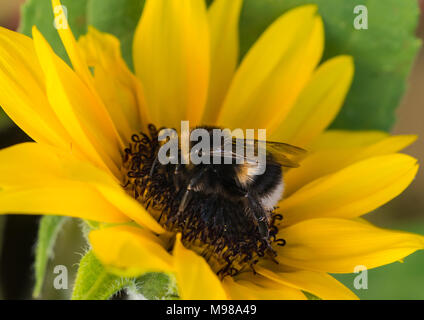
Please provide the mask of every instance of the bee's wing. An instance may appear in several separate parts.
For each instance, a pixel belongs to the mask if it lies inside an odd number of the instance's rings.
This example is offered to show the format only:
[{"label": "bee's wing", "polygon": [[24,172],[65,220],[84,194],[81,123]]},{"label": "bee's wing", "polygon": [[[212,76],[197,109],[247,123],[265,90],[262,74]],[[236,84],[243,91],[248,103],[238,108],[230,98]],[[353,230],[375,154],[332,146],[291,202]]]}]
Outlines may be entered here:
[{"label": "bee's wing", "polygon": [[[273,159],[280,164],[285,167],[292,167],[294,168],[299,166],[299,163],[295,160],[296,159],[303,155],[306,154],[306,150],[302,149],[302,148],[285,143],[277,142],[269,142],[259,141],[262,143],[255,142],[259,147],[266,147],[266,152],[272,155]],[[295,159],[291,159],[288,157],[293,156]]]},{"label": "bee's wing", "polygon": [[[258,154],[259,148],[265,148],[265,154],[271,154],[274,161],[285,167],[298,167],[299,165],[297,161],[289,158],[289,156],[298,157],[306,153],[306,150],[286,143],[264,141],[253,139],[237,139],[235,138],[230,141],[231,147],[226,149],[222,148],[211,150],[211,154],[219,155],[226,158],[238,159],[253,163],[257,160],[249,158],[248,154],[244,148],[249,148],[251,145],[255,154]],[[243,153],[238,152],[237,144],[241,144],[243,147]]]},{"label": "bee's wing", "polygon": [[288,154],[298,156],[306,154],[307,152],[306,150],[296,146],[285,143],[279,142],[272,142],[268,141],[254,140],[256,145],[259,142],[264,143],[266,144],[266,148],[271,152]]}]

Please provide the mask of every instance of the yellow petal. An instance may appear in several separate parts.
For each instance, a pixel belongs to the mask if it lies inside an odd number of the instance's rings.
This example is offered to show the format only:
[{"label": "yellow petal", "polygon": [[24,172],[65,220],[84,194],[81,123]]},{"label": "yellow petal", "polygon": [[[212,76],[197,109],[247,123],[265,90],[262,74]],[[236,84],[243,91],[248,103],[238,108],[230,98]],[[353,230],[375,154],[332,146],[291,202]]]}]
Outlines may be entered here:
[{"label": "yellow petal", "polygon": [[239,50],[238,44],[239,40],[239,36],[238,32],[240,12],[242,6],[243,0],[215,0],[212,4],[208,11],[211,41],[211,63],[208,99],[203,118],[202,124],[215,124],[216,118],[226,93],[230,84],[237,65]]},{"label": "yellow petal", "polygon": [[128,195],[121,189],[112,188],[108,186],[105,186],[100,184],[96,184],[96,186],[99,191],[111,204],[117,208],[127,216],[133,220],[138,224],[158,234],[166,232],[162,227],[146,209],[137,201],[133,198]]},{"label": "yellow petal", "polygon": [[[23,143],[0,151],[0,187],[16,200],[9,200],[10,205],[6,208],[0,204],[3,214],[12,209],[11,205],[16,206],[12,213],[22,213],[24,208],[30,208],[32,213],[66,215],[81,217],[86,213],[88,219],[109,222],[118,222],[134,220],[139,224],[157,233],[164,233],[163,229],[153,217],[134,199],[125,193],[118,181],[114,177],[86,162],[81,161],[47,146],[40,145],[35,143]],[[103,219],[103,210],[96,210],[92,212],[85,210],[73,212],[72,205],[78,205],[79,201],[87,202],[93,193],[93,204],[89,204],[89,209],[98,204],[102,208],[108,207],[112,213],[112,218],[108,218],[109,212],[105,210],[105,215]],[[50,195],[54,201],[54,194],[57,198],[57,204],[61,206],[61,212],[42,212],[50,205],[47,200]],[[18,191],[26,191],[26,202],[17,200]],[[94,191],[83,195],[86,188]],[[81,193],[81,199],[75,195]],[[119,219],[113,218],[118,215]],[[6,199],[7,194],[3,193]],[[30,164],[27,159],[31,159]],[[33,207],[29,207],[32,202]],[[71,192],[72,188],[76,189]]]},{"label": "yellow petal", "polygon": [[285,193],[286,197],[301,187],[314,180],[323,176],[337,171],[351,164],[369,157],[393,153],[398,152],[414,142],[417,136],[412,135],[390,136],[386,133],[375,131],[362,131],[364,132],[350,131],[331,130],[322,134],[318,139],[311,147],[306,158],[300,162],[300,167],[294,170],[289,170],[285,175],[286,188]]},{"label": "yellow petal", "polygon": [[44,77],[40,66],[37,59],[32,40],[28,37],[12,31],[0,27],[0,105],[12,120],[35,141],[41,142],[61,147],[69,146],[70,142],[70,138],[57,118],[50,106],[45,93]]},{"label": "yellow petal", "polygon": [[52,184],[44,187],[26,187],[0,190],[0,214],[30,214],[67,216],[96,221],[112,223],[128,222],[130,219],[117,209],[109,204],[99,192],[92,187],[79,183],[63,182],[57,185]]},{"label": "yellow petal", "polygon": [[[0,213],[5,214],[45,214],[69,216],[97,221],[114,223],[131,221],[128,217],[115,207],[110,204],[94,186],[84,183],[83,179],[75,179],[72,173],[73,170],[69,170],[63,165],[59,156],[51,151],[51,148],[34,143],[24,143],[0,150]],[[87,179],[88,175],[84,169],[76,172]],[[92,175],[96,174],[95,168]],[[107,176],[104,180],[110,180]],[[116,183],[112,179],[112,184]]]},{"label": "yellow petal", "polygon": [[[68,23],[64,8],[61,4],[60,0],[52,0],[52,4],[54,15],[54,23],[63,44],[69,57],[76,75],[79,77],[86,86],[86,90],[90,91],[94,100],[97,100],[91,106],[103,122],[107,123],[108,128],[106,129],[113,131],[113,135],[117,135],[118,133],[108,112],[101,100],[94,86],[94,82],[83,53],[78,46]],[[120,137],[114,137],[115,139]]]},{"label": "yellow petal", "polygon": [[254,274],[244,277],[244,279],[235,281],[233,278],[229,277],[224,278],[223,283],[224,287],[227,292],[230,299],[235,300],[305,300],[306,298],[304,294],[298,289],[276,282],[270,280]]},{"label": "yellow petal", "polygon": [[88,85],[92,82],[91,77],[88,66],[85,61],[81,52],[78,47],[75,39],[69,26],[66,15],[61,4],[60,0],[52,0],[52,4],[55,22],[59,35],[68,55],[73,67],[73,68],[80,78]]},{"label": "yellow petal", "polygon": [[276,20],[263,34],[246,55],[236,73],[218,118],[218,123],[224,127],[235,128],[256,128],[267,129],[269,135],[276,125],[280,124],[289,111],[301,90],[310,78],[313,71],[320,59],[322,54],[324,32],[321,18],[315,16],[317,7],[313,5],[307,5],[291,10]]},{"label": "yellow petal", "polygon": [[337,130],[327,130],[320,135],[316,141],[310,146],[310,150],[315,152],[320,150],[327,149],[351,148],[356,147],[365,147],[381,141],[389,136],[389,134],[385,132],[381,131],[359,131]]},{"label": "yellow petal", "polygon": [[89,235],[89,240],[95,255],[110,272],[126,277],[136,277],[148,272],[173,272],[171,255],[165,250],[161,241],[147,230],[132,226],[118,226],[91,231]]},{"label": "yellow petal", "polygon": [[227,296],[217,276],[211,269],[206,260],[190,250],[185,248],[181,241],[181,234],[178,234],[174,248],[173,253],[175,273],[181,299],[188,300],[216,300],[227,299]]},{"label": "yellow petal", "polygon": [[348,56],[338,56],[327,61],[316,70],[309,83],[303,90],[287,117],[278,127],[269,140],[282,141],[305,148],[312,141],[329,125],[338,113],[342,106],[352,81],[354,69],[352,57]]},{"label": "yellow petal", "polygon": [[180,128],[180,120],[189,120],[192,126],[199,124],[206,103],[208,86],[210,57],[209,35],[206,6],[204,0],[147,0],[138,26],[135,33],[133,49],[135,70],[145,89],[146,100],[153,123],[168,127]]},{"label": "yellow petal", "polygon": [[269,279],[287,286],[293,287],[293,288],[311,293],[322,299],[335,300],[347,300],[358,299],[354,293],[352,292],[341,283],[326,273],[303,270],[298,270],[286,271],[279,265],[271,266],[271,268],[265,268],[261,266],[255,266],[256,272]]},{"label": "yellow petal", "polygon": [[322,218],[303,221],[281,230],[278,236],[286,239],[286,245],[278,248],[277,260],[284,265],[293,267],[321,272],[338,273],[353,273],[355,267],[362,265],[369,269],[397,261],[416,251],[424,248],[424,237],[410,233],[386,230],[372,226],[370,223],[363,223],[357,220],[329,218]]},{"label": "yellow petal", "polygon": [[413,180],[419,168],[416,159],[403,154],[390,154],[366,159],[349,166],[344,169],[316,180],[305,186],[281,202],[278,211],[284,215],[283,225],[289,225],[302,220],[319,217],[332,217],[353,218],[369,212],[386,203],[401,193]]},{"label": "yellow petal", "polygon": [[81,81],[71,69],[61,60],[56,56],[40,32],[34,26],[33,33],[34,43],[38,58],[45,75],[47,94],[50,104],[61,122],[73,139],[71,148],[79,149],[84,154],[94,163],[100,166],[107,168],[117,176],[119,176],[119,172],[118,168],[121,163],[121,158],[120,151],[122,147],[119,140],[114,127],[108,115],[102,112],[103,108],[102,104]]},{"label": "yellow petal", "polygon": [[45,186],[52,182],[61,181],[72,181],[76,182],[97,181],[107,185],[114,185],[119,188],[118,182],[110,175],[88,163],[84,166],[83,162],[76,159],[72,159],[72,156],[50,146],[30,142],[16,145],[0,150],[0,187],[4,189],[15,188],[20,188],[24,186],[31,187],[38,187]]},{"label": "yellow petal", "polygon": [[[145,107],[143,104],[143,93],[139,81],[129,70],[121,56],[120,43],[118,39],[112,35],[100,32],[89,26],[87,35],[80,37],[78,44],[83,54],[88,66],[93,67],[94,79],[94,86],[104,102],[107,109],[115,125],[123,140],[128,144],[131,135],[140,130],[141,126],[141,118],[140,111]],[[147,125],[149,120],[143,114],[143,119]]]}]

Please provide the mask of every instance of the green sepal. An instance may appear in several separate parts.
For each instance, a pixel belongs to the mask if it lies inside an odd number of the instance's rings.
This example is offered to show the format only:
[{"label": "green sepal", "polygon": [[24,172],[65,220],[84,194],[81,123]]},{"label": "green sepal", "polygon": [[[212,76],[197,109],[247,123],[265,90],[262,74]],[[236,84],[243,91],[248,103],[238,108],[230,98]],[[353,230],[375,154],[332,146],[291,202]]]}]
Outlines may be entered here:
[{"label": "green sepal", "polygon": [[134,284],[136,284],[131,288],[129,288],[129,294],[135,294],[135,298],[139,295],[149,300],[174,300],[179,299],[178,291],[175,279],[172,275],[170,275],[163,273],[146,273],[135,280]]},{"label": "green sepal", "polygon": [[92,251],[88,251],[81,260],[80,263],[72,294],[72,300],[106,300],[110,298],[125,287],[129,287],[134,285],[134,280],[129,278],[124,278],[108,273],[101,263],[95,256]]}]

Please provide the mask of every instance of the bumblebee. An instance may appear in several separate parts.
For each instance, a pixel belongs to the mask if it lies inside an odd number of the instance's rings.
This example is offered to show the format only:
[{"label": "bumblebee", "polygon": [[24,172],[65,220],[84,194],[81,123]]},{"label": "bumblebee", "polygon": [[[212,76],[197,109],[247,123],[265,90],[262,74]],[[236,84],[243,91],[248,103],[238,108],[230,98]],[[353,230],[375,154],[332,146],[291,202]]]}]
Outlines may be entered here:
[{"label": "bumblebee", "polygon": [[[210,163],[163,164],[158,161],[158,155],[161,145],[158,141],[159,131],[151,124],[148,134],[133,135],[131,146],[125,150],[125,160],[128,180],[125,186],[142,203],[158,212],[158,221],[171,230],[181,232],[183,241],[201,243],[210,252],[221,257],[230,265],[234,259],[245,262],[254,259],[254,255],[274,254],[271,245],[272,241],[282,241],[276,238],[277,230],[274,224],[275,219],[282,217],[273,213],[276,205],[282,197],[284,187],[283,168],[295,168],[299,164],[291,158],[301,156],[305,150],[285,143],[250,141],[257,153],[261,145],[266,147],[265,163],[260,163],[237,151],[238,139],[225,137],[221,144],[210,149],[208,155],[211,159]],[[213,162],[212,157],[221,157],[220,165]],[[259,175],[257,168],[265,164],[265,170]],[[216,127],[200,127],[211,133]],[[226,151],[225,145],[229,140],[231,144],[230,152]],[[195,144],[191,141],[190,148],[194,148]],[[234,160],[228,164],[228,158]]]}]

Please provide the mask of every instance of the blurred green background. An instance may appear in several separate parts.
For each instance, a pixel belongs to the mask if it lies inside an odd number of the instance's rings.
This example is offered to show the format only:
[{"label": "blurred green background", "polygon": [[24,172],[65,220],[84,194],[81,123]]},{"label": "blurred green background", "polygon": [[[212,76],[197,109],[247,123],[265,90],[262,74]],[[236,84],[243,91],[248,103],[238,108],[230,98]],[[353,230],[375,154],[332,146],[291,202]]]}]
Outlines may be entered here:
[{"label": "blurred green background", "polygon": [[[33,273],[34,245],[36,238],[39,218],[34,216],[8,216],[0,218],[0,299],[30,299],[34,280]],[[361,299],[424,299],[424,252],[420,251],[406,258],[404,263],[396,263],[368,271],[368,290],[356,290],[353,286],[353,280],[357,274],[335,275],[355,292]],[[69,297],[78,262],[86,248],[78,227],[79,221],[69,219],[59,236],[55,249],[55,257],[49,264],[46,281],[41,299],[60,299]],[[413,183],[402,195],[365,217],[380,226],[394,229],[403,230],[424,234],[424,172],[420,170],[417,177]],[[423,103],[424,99],[424,51],[421,47],[408,81],[408,89],[397,112],[398,119],[392,133],[397,134],[418,134],[421,138],[412,146],[404,151],[414,156],[421,162],[424,157],[424,127],[423,123],[424,115]],[[25,0],[0,0],[0,25],[15,30],[19,23],[19,7]],[[0,148],[27,140],[29,138],[16,127],[12,125],[0,131]],[[70,273],[69,290],[54,290],[52,285],[54,276],[53,267],[60,264],[66,265]],[[422,14],[417,32],[418,37],[424,40],[424,17]],[[0,121],[5,118],[0,115]]]}]

